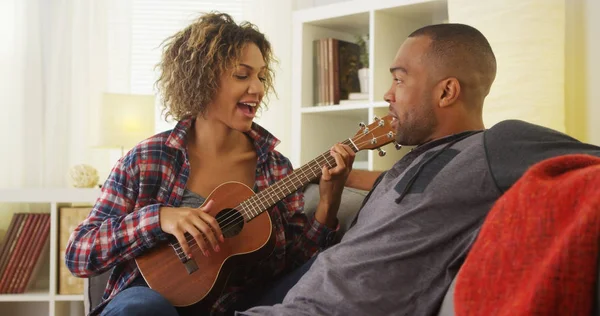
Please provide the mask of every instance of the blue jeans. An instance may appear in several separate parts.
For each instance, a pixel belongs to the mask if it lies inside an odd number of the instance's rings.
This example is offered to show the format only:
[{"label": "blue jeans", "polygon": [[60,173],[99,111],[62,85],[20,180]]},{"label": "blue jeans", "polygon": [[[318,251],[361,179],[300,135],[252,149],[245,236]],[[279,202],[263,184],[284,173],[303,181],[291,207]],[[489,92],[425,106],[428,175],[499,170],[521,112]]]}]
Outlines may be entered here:
[{"label": "blue jeans", "polygon": [[[139,277],[127,288],[116,295],[104,308],[101,314],[103,316],[118,316],[122,315],[133,316],[144,315],[155,316],[153,315],[178,316],[188,314],[185,310],[176,308],[173,306],[161,295],[147,286],[143,278]],[[245,302],[241,302],[240,306],[234,308],[241,311],[254,306],[271,306],[282,302],[287,292],[291,289],[310,267],[317,256],[315,256],[299,268],[281,278],[268,287],[266,291],[258,294],[254,297],[247,298]],[[196,314],[191,312],[189,314]]]},{"label": "blue jeans", "polygon": [[117,294],[107,305],[103,310],[101,314],[103,316],[113,316],[122,315],[141,316],[145,315],[154,316],[164,315],[165,316],[177,316],[179,315],[175,307],[170,304],[166,299],[157,292],[145,286],[131,286]]}]

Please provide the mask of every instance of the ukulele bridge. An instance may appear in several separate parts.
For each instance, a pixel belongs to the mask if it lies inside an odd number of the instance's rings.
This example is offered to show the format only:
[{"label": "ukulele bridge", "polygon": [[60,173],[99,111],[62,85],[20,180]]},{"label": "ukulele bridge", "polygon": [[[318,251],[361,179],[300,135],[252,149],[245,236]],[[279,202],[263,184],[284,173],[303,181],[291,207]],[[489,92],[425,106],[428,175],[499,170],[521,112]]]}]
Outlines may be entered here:
[{"label": "ukulele bridge", "polygon": [[188,273],[188,274],[192,274],[194,272],[198,270],[198,267],[195,261],[191,259],[189,259],[184,262],[183,262],[186,269]]}]

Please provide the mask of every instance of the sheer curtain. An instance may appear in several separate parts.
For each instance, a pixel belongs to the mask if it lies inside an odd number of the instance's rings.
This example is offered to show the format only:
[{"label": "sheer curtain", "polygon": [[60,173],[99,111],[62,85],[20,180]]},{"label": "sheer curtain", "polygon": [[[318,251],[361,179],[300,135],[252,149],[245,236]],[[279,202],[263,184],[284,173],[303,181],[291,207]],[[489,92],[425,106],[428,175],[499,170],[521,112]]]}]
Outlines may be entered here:
[{"label": "sheer curtain", "polygon": [[[27,2],[18,1],[0,1],[0,42],[4,43],[0,47],[0,95],[0,129],[2,137],[2,142],[0,159],[2,159],[0,178],[0,187],[19,186],[27,182],[22,172],[23,168],[28,163],[24,160],[25,148],[22,135],[24,131],[26,95],[24,94],[25,86],[25,78],[35,78],[41,75],[41,68],[33,65],[41,63],[40,58],[35,58],[40,52],[39,37],[37,41],[32,40],[39,29],[39,8],[35,6],[27,8]],[[38,100],[32,102],[40,103],[41,98],[41,88],[38,82],[34,88],[34,83],[30,82],[27,96],[31,101],[34,97]],[[27,9],[33,23],[27,25],[21,17]],[[38,114],[34,119],[32,114],[29,122],[41,124],[41,120]],[[40,152],[40,144],[30,147],[29,151],[35,151]],[[27,55],[32,56],[29,64],[25,63]],[[27,37],[22,35],[30,31],[31,35]],[[29,168],[40,168],[37,164]],[[36,47],[31,47],[33,43],[37,43]]]},{"label": "sheer curtain", "polygon": [[0,5],[0,59],[2,70],[0,74],[0,128],[3,140],[0,164],[0,188],[39,187],[61,187],[65,185],[65,176],[69,167],[75,164],[93,161],[93,152],[87,147],[89,131],[91,109],[97,106],[100,91],[106,88],[107,50],[106,21],[110,1],[46,0],[3,0]]},{"label": "sheer curtain", "polygon": [[[287,146],[289,114],[289,65],[291,25],[291,2],[272,0],[226,0],[222,1],[194,0],[2,0],[0,6],[0,126],[2,138],[0,161],[0,188],[65,187],[67,170],[75,164],[86,163],[98,169],[102,182],[119,156],[111,151],[89,148],[90,140],[99,129],[94,118],[99,108],[102,92],[127,93],[155,93],[153,85],[156,75],[154,68],[160,57],[160,43],[167,37],[186,25],[201,12],[216,10],[232,14],[237,21],[246,19],[258,24],[272,41],[281,63],[277,83],[280,100],[273,98],[268,113],[264,114],[260,122],[285,142],[281,145]],[[160,117],[160,110],[157,103],[156,119],[158,132],[173,127]]]},{"label": "sheer curtain", "polygon": [[[241,21],[245,4],[257,1],[255,0],[173,0],[169,1],[155,0],[131,0],[132,4],[131,23],[131,48],[130,57],[131,73],[130,92],[137,94],[152,94],[156,93],[154,86],[158,74],[153,67],[160,61],[162,49],[161,45],[164,40],[188,25],[203,13],[213,11],[217,11],[230,14],[237,22]],[[156,100],[155,120],[157,133],[174,127],[175,122],[166,122],[161,112],[161,101],[160,96]]]}]

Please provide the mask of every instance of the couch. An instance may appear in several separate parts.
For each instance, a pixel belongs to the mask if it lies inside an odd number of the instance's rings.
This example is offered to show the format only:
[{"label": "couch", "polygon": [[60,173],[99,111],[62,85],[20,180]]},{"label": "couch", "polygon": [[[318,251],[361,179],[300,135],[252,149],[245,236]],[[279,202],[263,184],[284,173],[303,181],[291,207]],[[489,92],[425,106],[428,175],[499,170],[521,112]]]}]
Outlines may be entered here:
[{"label": "couch", "polygon": [[[338,216],[340,227],[338,237],[338,241],[348,229],[368,192],[349,188],[345,188],[342,195],[342,199]],[[105,273],[85,280],[84,285],[84,303],[85,313],[88,314],[91,309],[99,304],[110,273]],[[319,200],[319,189],[317,184],[309,184],[305,189],[305,212],[310,215],[315,211]],[[456,278],[451,284],[444,298],[437,316],[455,316],[453,297]],[[600,298],[600,282],[597,282],[597,287],[595,295],[596,299],[596,304],[594,314],[600,316],[600,310],[599,306]]]}]

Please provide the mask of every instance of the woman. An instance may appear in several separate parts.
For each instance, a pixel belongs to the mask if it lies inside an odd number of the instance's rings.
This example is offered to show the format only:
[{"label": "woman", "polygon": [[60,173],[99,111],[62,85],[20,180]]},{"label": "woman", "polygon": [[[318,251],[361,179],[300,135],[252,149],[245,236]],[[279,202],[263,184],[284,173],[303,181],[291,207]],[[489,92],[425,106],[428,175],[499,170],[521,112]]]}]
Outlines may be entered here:
[{"label": "woman", "polygon": [[74,275],[87,277],[101,273],[114,267],[101,304],[92,313],[106,315],[144,315],[225,314],[252,306],[250,290],[254,293],[285,272],[289,272],[309,259],[320,249],[329,245],[337,227],[336,215],[342,189],[355,155],[348,146],[336,145],[330,150],[338,165],[330,170],[325,167],[320,181],[321,201],[313,219],[303,215],[303,196],[301,192],[294,193],[269,210],[276,240],[275,251],[261,264],[239,268],[217,301],[209,309],[199,310],[197,306],[176,309],[158,293],[148,288],[133,259],[172,235],[178,240],[186,254],[191,254],[183,233],[193,235],[206,257],[221,250],[218,245],[225,241],[215,218],[206,212],[211,206],[210,202],[200,208],[205,199],[220,183],[236,180],[260,191],[290,173],[292,169],[289,160],[273,149],[279,141],[253,121],[264,95],[272,88],[272,54],[270,42],[250,23],[237,24],[226,14],[211,13],[205,15],[167,40],[159,67],[162,72],[157,84],[164,98],[166,114],[179,122],[173,130],[158,134],[140,143],[119,160],[102,188],[102,192],[88,218],[75,229],[70,238],[66,252],[66,264]]}]

